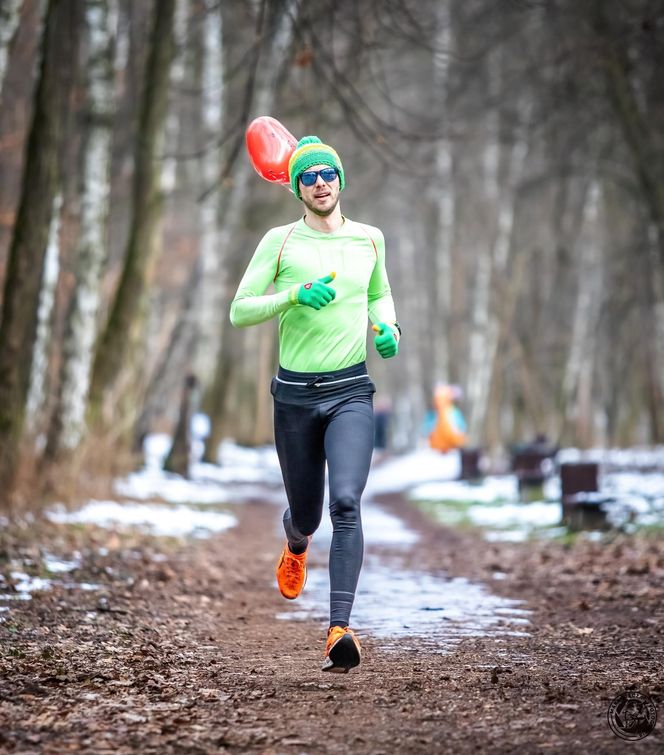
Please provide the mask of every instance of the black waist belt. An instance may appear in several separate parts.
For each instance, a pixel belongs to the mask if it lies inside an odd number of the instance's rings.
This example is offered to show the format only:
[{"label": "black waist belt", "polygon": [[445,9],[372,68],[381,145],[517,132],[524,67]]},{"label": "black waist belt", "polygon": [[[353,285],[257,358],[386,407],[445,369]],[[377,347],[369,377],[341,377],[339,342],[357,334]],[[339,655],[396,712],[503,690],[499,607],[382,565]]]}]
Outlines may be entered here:
[{"label": "black waist belt", "polygon": [[279,383],[290,385],[303,386],[309,388],[318,388],[324,386],[329,386],[338,384],[349,383],[360,380],[369,380],[369,376],[367,370],[365,361],[359,364],[333,371],[313,373],[311,372],[298,372],[286,369],[280,366],[276,378]]},{"label": "black waist belt", "polygon": [[333,371],[311,372],[298,372],[279,367],[277,375],[272,381],[271,392],[275,399],[289,403],[308,403],[309,398],[314,401],[322,400],[339,396],[350,396],[360,393],[369,395],[375,391],[375,387],[372,382],[366,368],[367,363],[363,362],[352,366]]}]

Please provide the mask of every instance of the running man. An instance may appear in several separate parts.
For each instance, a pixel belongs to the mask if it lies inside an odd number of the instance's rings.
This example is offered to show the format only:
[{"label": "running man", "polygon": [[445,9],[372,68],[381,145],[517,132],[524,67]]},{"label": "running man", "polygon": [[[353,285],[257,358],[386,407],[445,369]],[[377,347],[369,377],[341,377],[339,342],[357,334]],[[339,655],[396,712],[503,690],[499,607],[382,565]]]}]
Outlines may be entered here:
[{"label": "running man", "polygon": [[[379,229],[350,220],[342,215],[338,198],[345,185],[344,169],[336,151],[313,135],[300,140],[289,162],[290,185],[296,197],[304,203],[305,215],[294,223],[269,230],[259,244],[240,283],[229,314],[235,327],[255,325],[279,315],[279,370],[272,382],[275,442],[289,505],[282,518],[287,541],[276,567],[277,584],[286,599],[297,599],[305,585],[307,551],[312,537],[320,524],[323,510],[326,461],[329,475],[329,507],[333,530],[329,561],[330,591],[330,618],[323,671],[346,672],[360,663],[360,643],[348,625],[363,558],[363,537],[359,504],[368,476],[374,439],[373,396],[375,389],[365,365],[367,318],[373,322],[375,348],[384,359],[397,355],[400,331],[386,271],[384,237]],[[272,282],[276,293],[264,294]]]}]

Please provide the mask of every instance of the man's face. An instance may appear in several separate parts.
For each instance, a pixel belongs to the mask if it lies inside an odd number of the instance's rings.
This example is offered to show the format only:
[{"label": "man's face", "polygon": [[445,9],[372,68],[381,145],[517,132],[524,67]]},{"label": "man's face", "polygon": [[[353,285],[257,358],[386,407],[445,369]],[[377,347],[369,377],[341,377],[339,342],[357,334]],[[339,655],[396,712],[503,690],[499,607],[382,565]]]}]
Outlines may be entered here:
[{"label": "man's face", "polygon": [[[302,200],[306,207],[313,213],[322,217],[326,217],[332,213],[336,207],[339,201],[340,183],[338,175],[334,180],[327,184],[319,174],[314,184],[308,187],[303,185],[301,179],[299,182],[299,187]],[[311,171],[315,172],[330,167],[326,165],[322,164],[307,169],[307,172]]]}]

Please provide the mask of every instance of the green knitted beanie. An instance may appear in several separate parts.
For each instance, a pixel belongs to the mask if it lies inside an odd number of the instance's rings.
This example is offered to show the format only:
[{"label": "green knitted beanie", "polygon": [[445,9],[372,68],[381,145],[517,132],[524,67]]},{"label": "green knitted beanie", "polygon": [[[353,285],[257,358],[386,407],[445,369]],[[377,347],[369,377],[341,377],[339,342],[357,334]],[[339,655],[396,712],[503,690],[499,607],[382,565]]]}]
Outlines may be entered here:
[{"label": "green knitted beanie", "polygon": [[299,187],[299,176],[314,165],[327,165],[336,168],[339,174],[340,189],[344,190],[345,182],[344,170],[338,154],[333,148],[325,144],[316,136],[304,136],[299,142],[289,161],[289,173],[291,187],[296,197],[301,198]]}]

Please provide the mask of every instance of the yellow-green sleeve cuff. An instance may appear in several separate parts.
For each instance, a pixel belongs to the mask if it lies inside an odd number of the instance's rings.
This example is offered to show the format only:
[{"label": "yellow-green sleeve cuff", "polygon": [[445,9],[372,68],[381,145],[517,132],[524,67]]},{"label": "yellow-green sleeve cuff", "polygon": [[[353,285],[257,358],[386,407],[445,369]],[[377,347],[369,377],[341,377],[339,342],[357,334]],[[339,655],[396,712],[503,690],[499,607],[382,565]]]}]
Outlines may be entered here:
[{"label": "yellow-green sleeve cuff", "polygon": [[296,284],[289,288],[288,299],[289,303],[294,305],[298,303],[298,296],[300,285]]}]

